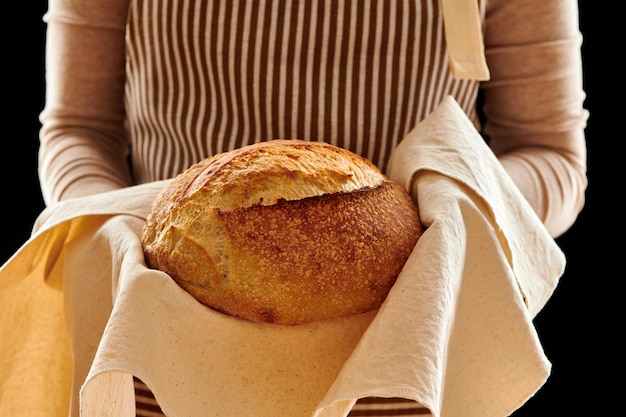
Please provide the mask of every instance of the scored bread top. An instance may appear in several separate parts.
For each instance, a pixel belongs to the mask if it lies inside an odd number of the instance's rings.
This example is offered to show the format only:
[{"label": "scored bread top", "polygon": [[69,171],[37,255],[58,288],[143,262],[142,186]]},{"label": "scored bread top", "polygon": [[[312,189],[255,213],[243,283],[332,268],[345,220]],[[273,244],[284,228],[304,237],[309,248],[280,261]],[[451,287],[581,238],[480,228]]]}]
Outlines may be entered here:
[{"label": "scored bread top", "polygon": [[181,202],[197,192],[209,193],[203,196],[204,203],[224,211],[256,205],[272,205],[281,200],[297,200],[309,197],[340,192],[348,192],[360,189],[379,186],[386,178],[372,162],[348,151],[322,142],[312,142],[295,139],[285,140],[276,140],[259,143],[209,158],[191,167],[181,180],[188,181],[193,178],[185,187],[184,194],[179,196]]}]

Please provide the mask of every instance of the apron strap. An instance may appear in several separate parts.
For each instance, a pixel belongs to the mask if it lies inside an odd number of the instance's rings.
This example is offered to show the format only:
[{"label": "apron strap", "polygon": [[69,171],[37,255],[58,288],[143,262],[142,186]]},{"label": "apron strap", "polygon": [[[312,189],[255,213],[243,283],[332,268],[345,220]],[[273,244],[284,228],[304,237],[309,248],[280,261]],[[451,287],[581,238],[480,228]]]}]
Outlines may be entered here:
[{"label": "apron strap", "polygon": [[490,76],[485,57],[480,16],[478,6],[478,0],[441,0],[445,34],[449,56],[449,65],[454,77],[464,79],[489,80]]}]

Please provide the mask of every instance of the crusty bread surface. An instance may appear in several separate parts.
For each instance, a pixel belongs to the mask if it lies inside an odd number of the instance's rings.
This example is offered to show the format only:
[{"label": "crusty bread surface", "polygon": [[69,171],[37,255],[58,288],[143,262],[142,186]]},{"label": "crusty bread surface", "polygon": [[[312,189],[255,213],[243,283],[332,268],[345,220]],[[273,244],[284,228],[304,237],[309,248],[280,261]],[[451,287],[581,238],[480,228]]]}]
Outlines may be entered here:
[{"label": "crusty bread surface", "polygon": [[272,140],[216,155],[195,164],[171,181],[153,203],[146,220],[142,240],[147,263],[150,267],[164,271],[201,303],[218,311],[251,321],[291,325],[362,313],[379,307],[383,301],[423,231],[415,204],[401,186],[388,180],[371,161],[328,143],[296,140]]}]

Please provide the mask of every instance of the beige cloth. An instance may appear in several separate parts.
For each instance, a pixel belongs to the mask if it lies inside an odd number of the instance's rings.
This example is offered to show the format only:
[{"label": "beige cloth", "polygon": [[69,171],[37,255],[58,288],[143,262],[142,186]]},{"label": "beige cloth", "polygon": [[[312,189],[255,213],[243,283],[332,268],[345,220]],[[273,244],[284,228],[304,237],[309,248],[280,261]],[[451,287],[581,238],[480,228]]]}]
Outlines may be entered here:
[{"label": "beige cloth", "polygon": [[[389,177],[418,192],[421,217],[428,229],[419,241],[381,309],[363,315],[291,327],[253,323],[223,315],[199,304],[162,272],[146,269],[139,240],[144,215],[165,181],[64,202],[44,210],[32,237],[0,271],[0,306],[3,319],[0,358],[2,367],[0,415],[63,416],[62,404],[45,413],[16,411],[27,397],[19,392],[32,386],[21,371],[41,379],[43,370],[58,384],[43,395],[30,391],[32,405],[49,398],[54,387],[74,399],[73,414],[87,416],[134,416],[133,374],[146,382],[169,417],[241,416],[344,417],[358,398],[373,396],[409,398],[429,408],[434,416],[506,416],[524,403],[545,381],[551,370],[531,321],[553,292],[565,266],[563,255],[455,101],[450,96],[406,137],[394,154]],[[69,335],[61,330],[60,287],[65,292],[65,314],[70,330]],[[27,339],[39,329],[47,336],[38,341]],[[10,294],[33,298],[27,307]],[[14,342],[28,347],[26,354],[11,346]],[[74,374],[74,388],[67,387],[70,368]],[[68,363],[69,345],[74,355],[74,366]],[[58,294],[37,299],[38,292]],[[40,327],[30,321],[45,318]],[[16,360],[23,365],[5,369]]]}]

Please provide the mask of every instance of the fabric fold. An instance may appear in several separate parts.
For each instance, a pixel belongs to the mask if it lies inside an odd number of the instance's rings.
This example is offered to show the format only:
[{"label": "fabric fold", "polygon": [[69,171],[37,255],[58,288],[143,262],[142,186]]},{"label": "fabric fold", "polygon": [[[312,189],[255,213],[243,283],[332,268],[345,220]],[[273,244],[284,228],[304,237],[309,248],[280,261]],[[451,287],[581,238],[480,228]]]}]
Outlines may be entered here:
[{"label": "fabric fold", "polygon": [[[388,177],[402,185],[409,191],[414,192],[414,179],[419,171],[434,171],[460,182],[479,195],[488,206],[494,217],[494,225],[502,242],[502,250],[506,253],[527,303],[530,314],[534,317],[543,307],[553,292],[565,269],[565,257],[546,229],[474,127],[453,98],[449,95],[432,114],[424,120],[401,142],[392,155]],[[538,259],[531,256],[528,251],[537,252]]]}]

